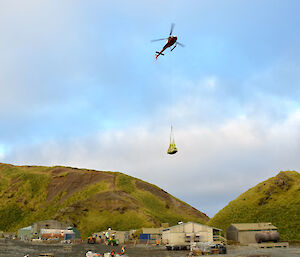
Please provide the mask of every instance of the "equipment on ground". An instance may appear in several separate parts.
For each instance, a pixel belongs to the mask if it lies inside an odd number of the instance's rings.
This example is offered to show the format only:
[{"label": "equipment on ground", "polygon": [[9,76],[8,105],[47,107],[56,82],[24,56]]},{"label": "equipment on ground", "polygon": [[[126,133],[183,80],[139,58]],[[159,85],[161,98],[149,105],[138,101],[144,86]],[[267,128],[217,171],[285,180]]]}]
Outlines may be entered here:
[{"label": "equipment on ground", "polygon": [[125,254],[125,246],[122,246],[121,250],[122,251],[118,254],[123,255]]},{"label": "equipment on ground", "polygon": [[109,245],[115,246],[119,245],[119,240],[113,238],[109,238],[108,240],[107,238],[106,244]]},{"label": "equipment on ground", "polygon": [[86,252],[85,256],[88,257],[101,257],[104,255],[100,253],[93,252],[89,250],[89,251]]},{"label": "equipment on ground", "polygon": [[168,38],[164,38],[152,40],[151,42],[154,42],[162,40],[167,40],[166,44],[165,45],[159,53],[157,50],[155,57],[156,55],[156,59],[157,59],[159,55],[164,55],[163,52],[169,47],[173,46],[174,44],[176,45],[172,48],[171,49],[172,52],[178,44],[179,45],[182,47],[184,47],[185,46],[177,41],[177,36],[173,35],[172,34],[175,25],[176,24],[172,23],[170,33]]},{"label": "equipment on ground", "polygon": [[265,232],[260,232],[255,234],[255,238],[257,243],[268,242],[275,242],[275,243],[279,241],[280,240],[280,236],[278,232],[276,231],[267,231]]},{"label": "equipment on ground", "polygon": [[221,244],[217,244],[210,242],[198,242],[190,245],[190,256],[201,255],[220,254],[225,254],[227,253],[227,249],[225,245]]},{"label": "equipment on ground", "polygon": [[96,237],[91,236],[89,237],[88,238],[88,239],[87,243],[90,244],[95,244],[96,242]]}]

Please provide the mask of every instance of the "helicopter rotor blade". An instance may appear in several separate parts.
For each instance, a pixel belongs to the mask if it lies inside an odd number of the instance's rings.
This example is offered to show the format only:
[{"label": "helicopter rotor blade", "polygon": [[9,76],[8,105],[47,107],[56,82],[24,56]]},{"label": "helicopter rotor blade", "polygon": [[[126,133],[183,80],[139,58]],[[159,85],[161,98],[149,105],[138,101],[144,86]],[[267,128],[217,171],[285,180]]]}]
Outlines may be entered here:
[{"label": "helicopter rotor blade", "polygon": [[185,45],[181,43],[177,42],[175,43],[181,46],[181,47],[185,47]]},{"label": "helicopter rotor blade", "polygon": [[171,37],[175,24],[175,23],[172,23],[171,25],[170,34],[169,34]]},{"label": "helicopter rotor blade", "polygon": [[159,39],[151,40],[151,42],[154,42],[163,40],[167,40],[169,38],[163,38]]}]

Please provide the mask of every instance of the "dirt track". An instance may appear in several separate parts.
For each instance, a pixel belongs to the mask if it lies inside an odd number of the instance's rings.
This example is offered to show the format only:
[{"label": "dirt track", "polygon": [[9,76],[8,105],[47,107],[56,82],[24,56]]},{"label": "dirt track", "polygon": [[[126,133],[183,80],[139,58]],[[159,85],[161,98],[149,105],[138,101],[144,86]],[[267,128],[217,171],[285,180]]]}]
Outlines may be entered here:
[{"label": "dirt track", "polygon": [[[111,247],[103,245],[90,245],[86,244],[74,245],[69,249],[64,245],[37,245],[29,244],[18,241],[2,241],[0,244],[0,257],[23,257],[26,253],[31,257],[38,257],[41,252],[49,252],[54,253],[55,257],[84,257],[86,251],[90,250],[101,253],[110,251],[114,248],[117,252],[120,251],[120,247]],[[216,255],[214,256],[243,257],[261,257],[259,256],[268,257],[300,257],[300,246],[297,247],[265,249],[256,249],[249,247],[228,247],[228,255]],[[187,256],[188,251],[167,251],[162,247],[151,247],[139,246],[137,247],[127,247],[127,256],[132,257],[172,257],[183,257]]]}]

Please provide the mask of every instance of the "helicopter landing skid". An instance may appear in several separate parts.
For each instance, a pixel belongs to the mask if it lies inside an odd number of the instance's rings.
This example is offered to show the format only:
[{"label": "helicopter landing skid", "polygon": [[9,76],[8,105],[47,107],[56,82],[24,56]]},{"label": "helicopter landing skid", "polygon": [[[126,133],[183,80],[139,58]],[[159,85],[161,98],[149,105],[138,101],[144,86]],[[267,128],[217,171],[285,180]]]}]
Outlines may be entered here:
[{"label": "helicopter landing skid", "polygon": [[175,49],[177,45],[176,45],[170,50],[173,51]]}]

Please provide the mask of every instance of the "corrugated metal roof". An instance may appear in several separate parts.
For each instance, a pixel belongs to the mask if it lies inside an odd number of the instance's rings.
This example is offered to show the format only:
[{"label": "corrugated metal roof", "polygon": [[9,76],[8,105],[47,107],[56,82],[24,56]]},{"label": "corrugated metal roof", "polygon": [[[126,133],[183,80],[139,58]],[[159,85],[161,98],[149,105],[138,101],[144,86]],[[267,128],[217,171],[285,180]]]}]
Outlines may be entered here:
[{"label": "corrugated metal roof", "polygon": [[162,228],[142,228],[143,234],[161,234],[162,230]]},{"label": "corrugated metal roof", "polygon": [[29,227],[24,227],[18,230],[32,230],[32,226],[27,226]]},{"label": "corrugated metal roof", "polygon": [[233,224],[230,224],[239,230],[241,231],[250,230],[262,230],[273,229],[277,229],[277,227],[276,227],[270,223],[237,223]]},{"label": "corrugated metal roof", "polygon": [[163,231],[167,231],[173,228],[181,226],[192,223],[195,224],[196,224],[212,228],[219,231],[221,231],[223,230],[218,228],[207,226],[209,225],[200,224],[202,223],[190,222],[186,222],[188,223],[184,223],[169,227],[170,228],[163,229]]}]

